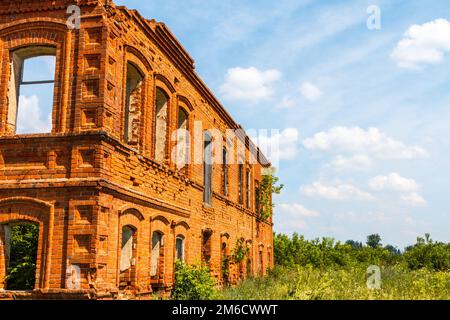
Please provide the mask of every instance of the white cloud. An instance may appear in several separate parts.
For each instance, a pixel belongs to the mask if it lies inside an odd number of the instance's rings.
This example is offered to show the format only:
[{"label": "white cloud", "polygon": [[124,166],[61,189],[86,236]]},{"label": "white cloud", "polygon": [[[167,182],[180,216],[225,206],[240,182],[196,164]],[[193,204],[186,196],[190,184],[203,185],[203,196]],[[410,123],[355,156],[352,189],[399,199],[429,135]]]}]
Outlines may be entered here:
[{"label": "white cloud", "polygon": [[310,82],[305,82],[300,86],[300,91],[303,97],[312,102],[317,101],[322,95],[322,91],[316,86]]},{"label": "white cloud", "polygon": [[305,208],[305,207],[298,203],[285,203],[279,205],[280,209],[285,213],[287,213],[292,217],[299,217],[297,218],[304,217],[316,217],[320,216],[320,213],[316,211]]},{"label": "white cloud", "polygon": [[246,68],[237,67],[228,70],[225,82],[220,88],[220,93],[225,99],[235,101],[241,101],[249,103],[256,103],[260,101],[265,100],[271,97],[273,93],[273,83],[280,79],[282,75],[280,71],[273,69],[265,71],[262,71],[254,67]]},{"label": "white cloud", "polygon": [[421,147],[417,146],[407,146],[402,142],[389,137],[383,133],[377,128],[370,128],[366,131],[358,127],[335,127],[327,131],[319,132],[312,137],[304,140],[303,144],[307,150],[317,150],[331,152],[354,152],[360,154],[369,154],[380,159],[406,159],[423,158],[429,156],[427,151]]},{"label": "white cloud", "polygon": [[373,165],[373,161],[366,155],[362,155],[358,154],[350,157],[345,157],[341,155],[336,156],[330,164],[330,166],[336,170],[344,170],[353,169],[351,170],[358,169],[364,169],[369,168]]},{"label": "white cloud", "polygon": [[414,69],[419,69],[422,64],[435,64],[439,63],[443,60],[445,53],[450,52],[450,23],[445,19],[436,19],[436,20],[420,25],[414,25],[410,27],[404,35],[404,37],[397,45],[391,54],[392,59],[396,60],[399,67]]},{"label": "white cloud", "polygon": [[277,106],[278,108],[287,109],[295,107],[297,103],[296,99],[293,98],[289,96],[284,96],[280,102]]},{"label": "white cloud", "polygon": [[427,205],[426,201],[421,195],[416,192],[412,192],[412,193],[405,194],[400,196],[400,199],[405,203],[412,206],[419,207],[423,207]]},{"label": "white cloud", "polygon": [[381,191],[395,192],[400,193],[400,200],[406,204],[413,206],[420,207],[426,205],[426,201],[418,192],[420,189],[420,185],[413,179],[406,178],[401,176],[397,173],[392,173],[386,176],[378,176],[373,178],[369,180],[369,186],[372,190]]},{"label": "white cloud", "polygon": [[374,197],[370,194],[364,191],[359,189],[351,184],[328,184],[321,182],[314,182],[310,185],[301,187],[300,189],[301,193],[307,196],[312,197],[318,197],[333,200],[343,201],[348,200],[362,200],[367,201],[374,200]]},{"label": "white cloud", "polygon": [[373,178],[369,180],[369,186],[372,190],[381,191],[386,191],[407,192],[414,192],[418,191],[420,187],[415,180],[407,178],[401,176],[397,173],[392,173],[386,176],[378,176]]},{"label": "white cloud", "polygon": [[280,132],[276,130],[270,134],[266,131],[266,135],[264,131],[259,131],[258,134],[253,134],[252,129],[247,132],[253,141],[259,146],[261,150],[271,161],[274,166],[277,166],[277,162],[280,160],[289,160],[294,159],[297,154],[298,150],[297,143],[299,139],[299,134],[297,128],[287,128]]},{"label": "white cloud", "polygon": [[52,128],[52,124],[51,113],[47,115],[46,119],[42,121],[43,113],[39,105],[39,98],[35,95],[29,96],[20,95],[19,99],[18,118],[18,122],[17,133],[21,134],[26,133],[45,133],[50,132]]}]

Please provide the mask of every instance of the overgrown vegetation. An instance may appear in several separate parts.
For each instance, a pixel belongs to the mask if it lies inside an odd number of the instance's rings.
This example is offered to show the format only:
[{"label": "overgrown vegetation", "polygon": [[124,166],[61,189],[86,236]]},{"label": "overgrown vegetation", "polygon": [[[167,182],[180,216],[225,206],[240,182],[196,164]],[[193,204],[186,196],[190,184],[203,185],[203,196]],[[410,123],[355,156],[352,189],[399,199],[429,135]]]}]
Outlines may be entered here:
[{"label": "overgrown vegetation", "polygon": [[[423,238],[419,237],[416,244],[405,249],[403,253],[392,245],[383,246],[379,235],[369,235],[366,244],[351,240],[344,243],[337,242],[332,239],[326,238],[309,241],[295,234],[291,238],[280,234],[275,236],[274,243],[275,267],[266,278],[247,279],[238,286],[225,289],[219,293],[218,298],[235,300],[246,299],[271,299],[275,300],[304,299],[357,299],[403,299],[407,300],[422,299],[450,299],[450,245],[433,241],[428,234]],[[371,265],[378,265],[381,269],[381,289],[368,289],[367,284],[367,267]]]},{"label": "overgrown vegetation", "polygon": [[36,260],[38,245],[39,226],[35,224],[20,224],[11,226],[10,249],[11,247],[9,265],[6,278],[8,290],[32,290],[35,286]]},{"label": "overgrown vegetation", "polygon": [[171,297],[176,300],[208,300],[214,298],[216,291],[216,283],[214,279],[211,275],[208,267],[201,265],[195,265],[191,266],[179,261],[176,262],[175,280],[174,289]]},{"label": "overgrown vegetation", "polygon": [[258,194],[256,195],[258,198],[258,206],[257,210],[260,221],[265,221],[269,219],[272,215],[274,205],[272,202],[272,194],[280,194],[282,189],[283,189],[284,185],[277,185],[279,178],[275,176],[275,169],[271,168],[269,172],[264,175],[260,186],[258,190]]}]

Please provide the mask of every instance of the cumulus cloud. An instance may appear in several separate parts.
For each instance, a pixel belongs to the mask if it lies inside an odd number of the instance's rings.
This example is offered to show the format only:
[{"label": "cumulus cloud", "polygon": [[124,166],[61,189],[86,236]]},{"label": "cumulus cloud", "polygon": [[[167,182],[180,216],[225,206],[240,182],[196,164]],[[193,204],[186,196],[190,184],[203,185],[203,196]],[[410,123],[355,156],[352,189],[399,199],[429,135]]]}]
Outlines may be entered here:
[{"label": "cumulus cloud", "polygon": [[45,118],[39,104],[39,99],[36,95],[28,96],[21,95],[19,98],[18,121],[17,133],[21,134],[28,133],[45,133],[50,132],[52,128],[52,124],[51,113],[47,115],[46,119],[43,120],[43,116]]},{"label": "cumulus cloud", "polygon": [[418,207],[422,207],[426,206],[427,202],[426,201],[419,193],[415,192],[412,193],[404,194],[400,196],[400,199],[405,203],[412,206]]},{"label": "cumulus cloud", "polygon": [[301,218],[310,217],[316,217],[320,216],[320,213],[316,211],[305,208],[304,206],[298,203],[284,203],[279,205],[281,211],[288,214],[292,217],[303,217]]},{"label": "cumulus cloud", "polygon": [[312,197],[317,197],[332,200],[344,201],[349,200],[358,200],[367,201],[374,200],[374,197],[369,193],[362,190],[351,184],[337,184],[325,183],[317,181],[310,185],[301,187],[300,189],[301,193],[307,196]]},{"label": "cumulus cloud", "polygon": [[361,154],[368,154],[380,159],[411,159],[428,157],[428,152],[420,146],[407,146],[402,142],[394,139],[384,134],[377,128],[369,128],[367,131],[359,127],[335,127],[327,131],[317,133],[312,137],[304,140],[303,144],[306,149],[323,151],[328,152],[351,152]]},{"label": "cumulus cloud", "polygon": [[372,159],[366,155],[358,154],[350,157],[346,157],[341,155],[336,156],[330,164],[330,167],[334,169],[339,171],[344,170],[350,170],[348,169],[355,170],[366,169],[372,167],[373,163]]},{"label": "cumulus cloud", "polygon": [[277,106],[278,108],[287,109],[295,107],[297,103],[296,99],[295,99],[292,97],[288,96],[284,96],[281,100]]},{"label": "cumulus cloud", "polygon": [[321,216],[320,212],[309,209],[298,203],[284,203],[276,206],[281,213],[276,215],[280,221],[277,224],[279,229],[286,233],[291,233],[297,231],[301,229],[306,229],[308,226],[305,220],[311,218],[315,218]]},{"label": "cumulus cloud", "polygon": [[265,132],[262,130],[257,134],[251,130],[247,132],[254,142],[259,146],[261,150],[271,161],[274,166],[278,166],[275,164],[280,160],[290,160],[294,159],[298,151],[298,147],[299,133],[296,128],[287,128],[282,131],[275,130],[269,134],[269,132]]},{"label": "cumulus cloud", "polygon": [[383,190],[387,191],[406,192],[415,192],[419,190],[419,186],[415,180],[407,178],[401,176],[397,173],[392,173],[386,176],[378,176],[373,178],[369,180],[369,187],[373,190],[379,191]]},{"label": "cumulus cloud", "polygon": [[317,101],[322,95],[322,91],[316,86],[310,82],[303,82],[300,88],[300,91],[303,97],[312,102]]},{"label": "cumulus cloud", "polygon": [[391,58],[397,62],[398,66],[403,68],[418,69],[424,64],[436,64],[441,62],[446,54],[450,51],[450,22],[445,19],[436,19],[436,20],[420,25],[412,25],[406,32],[402,40],[398,42],[398,43],[391,54]]},{"label": "cumulus cloud", "polygon": [[237,67],[228,70],[224,84],[219,89],[220,93],[225,99],[233,101],[240,101],[250,103],[256,103],[260,101],[265,100],[271,97],[273,93],[273,84],[283,76],[280,71],[274,69],[262,71],[254,67],[246,68]]},{"label": "cumulus cloud", "polygon": [[379,191],[395,192],[400,194],[400,200],[404,203],[413,206],[426,206],[426,201],[418,192],[420,189],[420,185],[413,179],[403,177],[397,173],[392,173],[385,176],[378,176],[371,179],[368,181],[369,186],[372,190]]}]

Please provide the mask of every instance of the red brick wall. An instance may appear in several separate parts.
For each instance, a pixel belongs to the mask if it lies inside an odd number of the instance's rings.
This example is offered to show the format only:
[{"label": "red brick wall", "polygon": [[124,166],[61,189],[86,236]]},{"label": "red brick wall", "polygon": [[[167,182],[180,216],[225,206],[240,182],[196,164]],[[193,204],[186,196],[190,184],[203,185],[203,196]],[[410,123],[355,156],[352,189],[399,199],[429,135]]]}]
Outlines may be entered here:
[{"label": "red brick wall", "polygon": [[[176,237],[181,234],[185,239],[185,259],[189,264],[201,261],[201,230],[212,229],[211,272],[221,281],[221,243],[226,235],[230,255],[238,238],[243,238],[251,244],[252,272],[257,274],[259,250],[263,250],[263,270],[272,265],[272,223],[257,222],[254,204],[254,181],[260,181],[262,166],[258,163],[251,163],[249,145],[245,150],[246,167],[252,171],[251,209],[238,205],[238,164],[229,164],[228,196],[223,195],[222,164],[213,164],[213,198],[211,207],[203,205],[203,164],[190,164],[187,170],[178,171],[170,156],[174,144],[169,135],[176,127],[178,106],[183,106],[189,113],[190,135],[195,121],[201,121],[204,130],[215,128],[225,134],[226,128],[239,128],[195,74],[192,60],[162,24],[143,19],[138,13],[114,5],[106,10],[100,1],[81,1],[82,22],[80,30],[69,30],[65,24],[67,18],[66,7],[76,1],[41,1],[19,2],[10,0],[0,2],[0,224],[17,219],[35,221],[42,225],[36,287],[42,292],[71,294],[79,291],[68,288],[67,275],[73,265],[81,271],[80,289],[96,292],[117,292],[119,287],[119,267],[122,226],[131,225],[136,231],[136,258],[133,274],[133,293],[147,293],[156,288],[170,289],[173,283]],[[52,134],[16,136],[8,120],[11,51],[33,44],[55,46],[57,58]],[[124,142],[126,65],[129,61],[139,68],[144,77],[137,145],[128,145]],[[169,97],[167,161],[162,164],[154,162],[155,87],[163,89]],[[155,230],[164,233],[163,260],[160,279],[150,279],[152,234]],[[5,287],[2,280],[6,266],[0,240],[0,288]],[[237,266],[229,272],[235,282],[238,276]]]}]

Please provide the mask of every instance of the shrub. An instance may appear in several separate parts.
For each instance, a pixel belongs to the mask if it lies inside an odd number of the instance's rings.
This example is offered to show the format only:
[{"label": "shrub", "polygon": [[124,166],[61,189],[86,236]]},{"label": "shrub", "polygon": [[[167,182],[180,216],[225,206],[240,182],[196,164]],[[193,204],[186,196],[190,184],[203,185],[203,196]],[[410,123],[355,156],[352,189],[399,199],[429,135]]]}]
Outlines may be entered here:
[{"label": "shrub", "polygon": [[410,269],[415,270],[426,268],[430,270],[439,271],[450,271],[450,244],[435,242],[426,235],[426,239],[418,237],[416,245],[408,247],[404,255],[407,264]]},{"label": "shrub", "polygon": [[208,300],[213,298],[216,292],[216,284],[215,280],[211,275],[208,267],[201,265],[195,265],[191,266],[179,261],[177,261],[176,265],[174,289],[172,295],[173,299],[178,300]]}]

